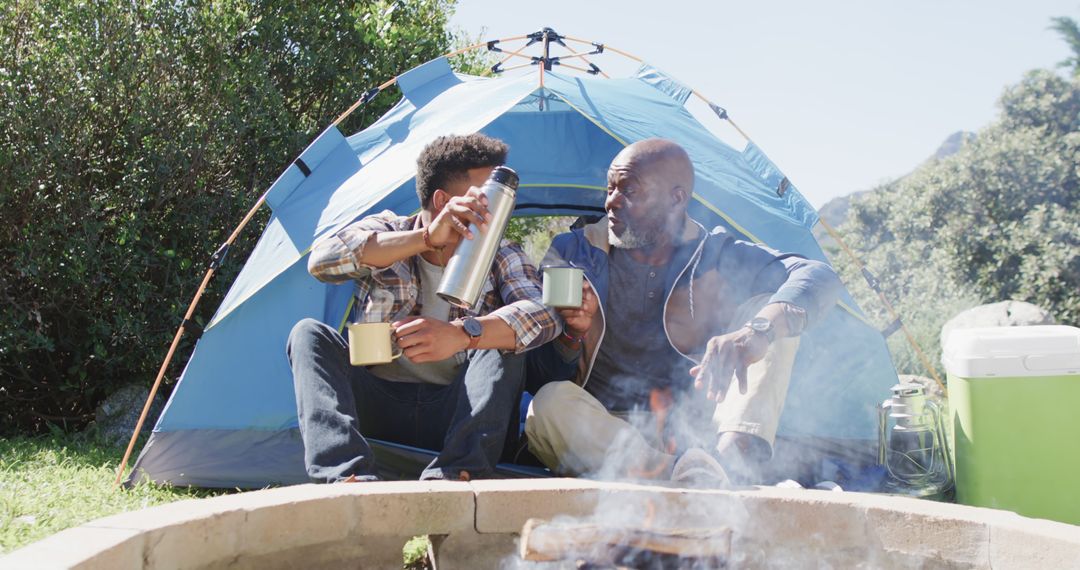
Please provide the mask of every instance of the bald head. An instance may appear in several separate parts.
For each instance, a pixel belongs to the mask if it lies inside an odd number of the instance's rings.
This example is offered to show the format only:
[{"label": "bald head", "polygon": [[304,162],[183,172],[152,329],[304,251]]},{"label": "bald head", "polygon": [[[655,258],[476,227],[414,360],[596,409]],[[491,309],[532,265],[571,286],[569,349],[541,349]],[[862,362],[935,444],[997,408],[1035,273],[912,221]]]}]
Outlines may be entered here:
[{"label": "bald head", "polygon": [[614,159],[612,165],[624,164],[646,176],[660,178],[667,181],[673,188],[679,188],[688,194],[692,194],[694,179],[693,166],[687,153],[679,144],[666,139],[652,138],[636,142],[623,149]]}]

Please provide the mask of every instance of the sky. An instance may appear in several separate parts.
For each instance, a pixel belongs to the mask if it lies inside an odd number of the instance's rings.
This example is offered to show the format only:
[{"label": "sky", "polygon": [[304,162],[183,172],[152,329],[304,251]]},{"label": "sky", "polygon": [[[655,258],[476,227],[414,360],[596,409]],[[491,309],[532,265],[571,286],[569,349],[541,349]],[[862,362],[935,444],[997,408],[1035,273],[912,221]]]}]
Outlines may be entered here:
[{"label": "sky", "polygon": [[[1035,68],[1054,68],[1070,51],[1058,34],[1048,28],[1054,15],[1080,19],[1080,0],[906,0],[729,2],[544,0],[540,2],[460,0],[450,26],[474,40],[515,37],[549,27],[564,35],[597,42],[634,54],[727,109],[733,121],[765,151],[812,204],[819,207],[831,198],[866,189],[906,174],[934,153],[947,136],[959,130],[976,131],[995,120],[1000,93]],[[629,75],[637,64],[608,53],[591,60],[611,75]],[[701,109],[691,108],[707,126],[728,141],[736,141]]]}]

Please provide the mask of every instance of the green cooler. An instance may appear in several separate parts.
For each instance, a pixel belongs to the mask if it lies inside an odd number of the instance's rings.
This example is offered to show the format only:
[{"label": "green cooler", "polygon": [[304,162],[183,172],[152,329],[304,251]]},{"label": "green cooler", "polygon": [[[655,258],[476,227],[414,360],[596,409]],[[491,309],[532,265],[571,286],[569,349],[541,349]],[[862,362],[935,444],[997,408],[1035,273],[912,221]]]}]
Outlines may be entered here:
[{"label": "green cooler", "polygon": [[962,329],[951,333],[945,343],[943,359],[948,375],[948,396],[952,427],[950,441],[955,464],[956,498],[958,503],[1010,510],[1026,516],[1080,524],[1080,329],[1066,326],[1031,326]]}]

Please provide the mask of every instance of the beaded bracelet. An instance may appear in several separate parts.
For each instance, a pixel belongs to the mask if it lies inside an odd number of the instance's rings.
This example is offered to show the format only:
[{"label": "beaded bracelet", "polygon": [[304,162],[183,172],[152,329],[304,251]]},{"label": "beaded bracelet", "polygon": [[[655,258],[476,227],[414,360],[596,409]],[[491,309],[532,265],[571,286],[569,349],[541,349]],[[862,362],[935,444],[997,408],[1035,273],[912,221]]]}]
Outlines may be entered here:
[{"label": "beaded bracelet", "polygon": [[569,334],[564,330],[561,336],[567,340],[575,344],[583,344],[584,340],[584,337],[575,337]]},{"label": "beaded bracelet", "polygon": [[430,227],[426,225],[423,229],[423,239],[426,247],[430,250],[436,250],[441,251],[444,246],[439,246],[437,247],[432,244],[430,236]]}]

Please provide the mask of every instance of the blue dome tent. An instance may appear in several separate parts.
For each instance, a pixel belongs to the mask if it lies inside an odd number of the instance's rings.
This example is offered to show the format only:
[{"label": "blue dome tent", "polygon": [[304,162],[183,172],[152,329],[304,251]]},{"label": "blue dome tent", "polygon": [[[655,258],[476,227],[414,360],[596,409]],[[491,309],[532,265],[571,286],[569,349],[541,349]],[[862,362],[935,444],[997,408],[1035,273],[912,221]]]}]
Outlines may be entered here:
[{"label": "blue dome tent", "polygon": [[[212,487],[249,487],[306,482],[291,375],[285,352],[286,339],[294,323],[309,316],[343,328],[351,305],[352,286],[323,284],[306,273],[307,254],[314,242],[366,214],[387,209],[406,215],[419,209],[414,180],[415,161],[421,149],[439,135],[481,132],[504,140],[510,147],[508,163],[522,178],[515,215],[595,215],[603,212],[607,165],[625,145],[650,137],[672,138],[687,150],[696,168],[696,187],[689,214],[707,227],[722,225],[749,240],[823,261],[827,259],[810,231],[819,220],[815,210],[758,147],[749,141],[740,150],[724,143],[694,118],[684,105],[694,91],[646,64],[629,78],[601,78],[592,62],[586,74],[562,72],[557,58],[549,57],[545,35],[543,57],[527,70],[507,70],[494,78],[456,74],[445,57],[430,61],[395,78],[403,98],[388,112],[365,130],[347,137],[335,124],[319,135],[263,196],[273,213],[261,237],[203,333],[132,472],[132,479]],[[870,441],[877,438],[876,406],[898,380],[881,333],[869,324],[846,291],[838,308],[803,337],[780,430],[784,434]],[[379,90],[371,90],[358,104],[370,99]],[[725,111],[710,104],[723,119]]]}]

